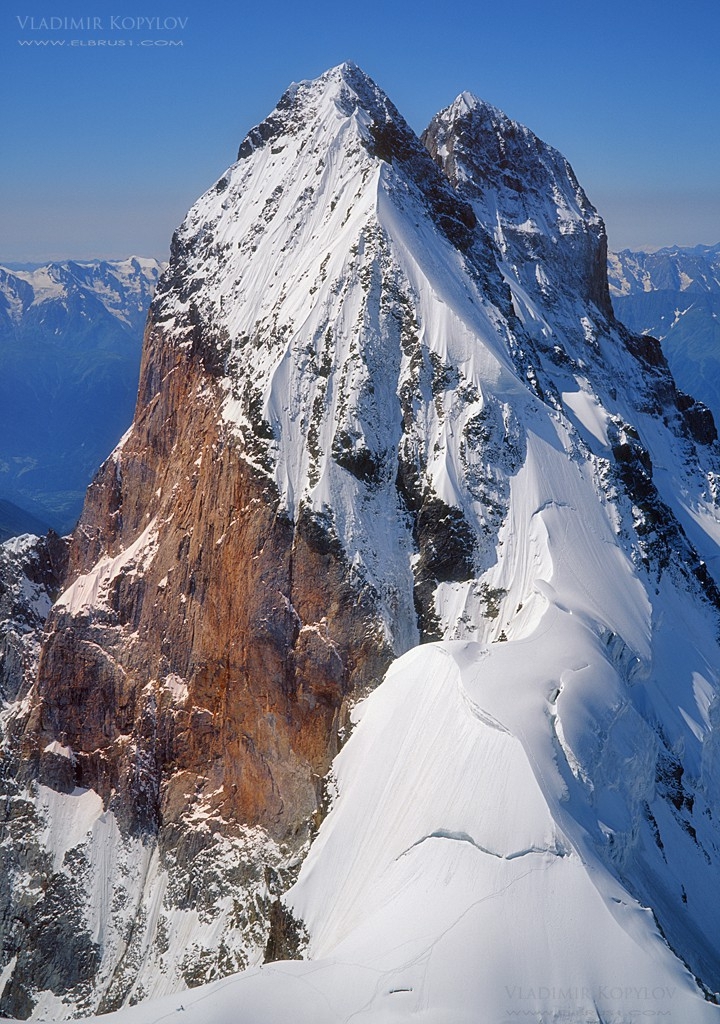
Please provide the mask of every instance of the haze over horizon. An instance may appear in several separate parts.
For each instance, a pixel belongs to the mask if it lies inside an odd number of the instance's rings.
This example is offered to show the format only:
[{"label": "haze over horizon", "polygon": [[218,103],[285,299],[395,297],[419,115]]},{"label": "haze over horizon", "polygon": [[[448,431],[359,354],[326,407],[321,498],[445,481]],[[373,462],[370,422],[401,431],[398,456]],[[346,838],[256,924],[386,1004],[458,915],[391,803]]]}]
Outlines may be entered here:
[{"label": "haze over horizon", "polygon": [[344,60],[353,59],[384,89],[418,132],[461,91],[468,90],[499,107],[563,153],[607,225],[610,249],[654,249],[671,245],[713,244],[720,241],[720,195],[717,187],[720,111],[713,51],[720,15],[710,4],[696,5],[691,17],[667,1],[638,0],[629,10],[616,0],[590,12],[567,0],[521,1],[510,10],[481,3],[445,13],[431,3],[396,0],[388,7],[372,0],[361,8],[340,8],[324,0],[309,9],[283,1],[272,8],[228,9],[215,0],[201,8],[187,0],[165,5],[159,14],[103,0],[58,10],[50,4],[9,10],[2,15],[2,72],[6,93],[17,98],[5,111],[5,157],[0,174],[1,259],[9,262],[122,257],[137,254],[166,258],[171,235],[191,204],[232,164],[244,134],[267,115],[291,81],[312,78]]}]

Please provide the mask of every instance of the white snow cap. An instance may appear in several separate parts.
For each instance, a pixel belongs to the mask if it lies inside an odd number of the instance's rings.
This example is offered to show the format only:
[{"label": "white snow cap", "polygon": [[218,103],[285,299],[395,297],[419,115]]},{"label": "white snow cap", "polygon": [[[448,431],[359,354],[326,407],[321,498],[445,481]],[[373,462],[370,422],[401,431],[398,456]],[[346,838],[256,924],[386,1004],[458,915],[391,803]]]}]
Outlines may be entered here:
[{"label": "white snow cap", "polygon": [[456,116],[470,111],[484,104],[475,94],[467,91],[462,91],[457,97],[451,106],[452,111]]},{"label": "white snow cap", "polygon": [[485,101],[472,92],[462,91],[449,106],[438,115],[439,120],[453,120],[476,110],[484,110],[495,120],[501,120],[506,123],[509,119],[506,114],[498,108]]}]

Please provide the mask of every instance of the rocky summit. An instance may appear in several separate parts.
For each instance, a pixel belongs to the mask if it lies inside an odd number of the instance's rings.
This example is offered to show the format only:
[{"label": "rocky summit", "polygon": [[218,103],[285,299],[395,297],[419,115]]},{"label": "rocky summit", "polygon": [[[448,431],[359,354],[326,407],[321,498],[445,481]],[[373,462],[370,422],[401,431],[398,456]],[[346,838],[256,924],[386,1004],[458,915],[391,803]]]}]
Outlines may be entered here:
[{"label": "rocky summit", "polygon": [[[619,324],[609,299],[604,225],[563,156],[499,111],[465,92],[418,138],[382,91],[356,65],[346,64],[290,89],[240,146],[237,162],[196,202],[176,234],[148,316],[135,422],[90,485],[79,525],[61,559],[58,539],[5,544],[8,580],[36,609],[4,682],[0,1014],[51,1019],[117,1010],[121,1022],[181,1011],[194,1021],[445,1021],[495,1024],[516,1011],[552,1020],[629,1020],[645,1010],[685,1022],[719,1022],[718,865],[720,598],[718,567],[720,453],[710,412],[678,390],[658,343]],[[32,578],[19,562],[32,549],[48,561]],[[147,1011],[122,1009],[150,997]]]}]

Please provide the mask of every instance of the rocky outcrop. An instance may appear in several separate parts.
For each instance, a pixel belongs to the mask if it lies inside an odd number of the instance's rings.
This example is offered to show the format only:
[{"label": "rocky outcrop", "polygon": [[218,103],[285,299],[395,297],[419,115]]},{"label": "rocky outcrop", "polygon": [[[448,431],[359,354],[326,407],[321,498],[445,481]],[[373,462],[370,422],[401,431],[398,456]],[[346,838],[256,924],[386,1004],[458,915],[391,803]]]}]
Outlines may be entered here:
[{"label": "rocky outcrop", "polygon": [[304,841],[322,780],[335,753],[346,698],[377,682],[391,657],[373,613],[372,595],[351,587],[343,552],[309,512],[294,523],[281,511],[272,483],[246,462],[220,426],[217,395],[199,357],[179,360],[162,327],[149,324],[141,393],[133,431],[91,486],[71,551],[71,584],[52,611],[40,663],[35,702],[25,731],[25,757],[30,760],[55,739],[75,752],[76,785],[95,789],[132,829],[154,829],[179,821],[197,804],[229,821],[263,825],[274,838]]},{"label": "rocky outcrop", "polygon": [[[583,191],[567,159],[524,126],[508,118],[503,112],[465,92],[451,106],[437,114],[421,137],[430,153],[463,197],[470,201],[480,220],[491,232],[503,258],[513,265],[524,287],[543,304],[553,304],[563,292],[580,299],[583,304],[592,303],[603,315],[613,315],[607,280],[607,239],[603,222]],[[556,267],[563,264],[563,284],[544,277],[544,265]]]},{"label": "rocky outcrop", "polygon": [[20,697],[33,678],[39,649],[39,634],[54,600],[58,594],[67,569],[68,553],[68,542],[51,531],[46,537],[24,535],[10,540],[0,546],[0,698],[10,703]]},{"label": "rocky outcrop", "polygon": [[683,416],[689,434],[696,443],[707,446],[712,444],[719,439],[713,413],[702,403],[678,390],[677,406]]}]

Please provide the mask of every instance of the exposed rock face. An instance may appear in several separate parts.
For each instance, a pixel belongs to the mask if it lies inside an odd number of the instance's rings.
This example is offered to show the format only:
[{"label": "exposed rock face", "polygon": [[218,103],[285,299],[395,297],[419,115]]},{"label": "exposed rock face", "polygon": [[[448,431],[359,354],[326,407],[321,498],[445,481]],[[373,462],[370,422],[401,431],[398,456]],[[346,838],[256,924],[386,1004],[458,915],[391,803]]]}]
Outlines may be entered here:
[{"label": "exposed rock face", "polygon": [[[603,222],[581,188],[567,159],[524,126],[511,120],[503,112],[465,92],[454,103],[436,116],[421,137],[431,154],[463,196],[469,198],[481,221],[490,230],[504,260],[514,266],[523,286],[545,306],[564,294],[594,305],[605,315],[612,315],[607,276],[607,239]],[[563,284],[546,276],[547,267],[563,267]]]},{"label": "exposed rock face", "polygon": [[689,432],[692,437],[698,444],[711,445],[718,439],[717,429],[712,411],[694,398],[678,391],[678,407],[683,415]]},{"label": "exposed rock face", "polygon": [[[47,623],[36,688],[12,733],[22,725],[21,759],[5,766],[18,777],[12,788],[25,812],[6,826],[10,864],[19,829],[36,833],[43,821],[23,794],[22,780],[33,774],[41,787],[72,795],[80,787],[99,794],[121,837],[121,860],[155,860],[128,883],[124,906],[134,930],[113,951],[112,922],[106,922],[105,949],[83,923],[84,885],[96,886],[94,840],[77,862],[53,868],[39,849],[21,869],[51,888],[28,917],[15,922],[6,944],[17,958],[16,980],[6,990],[2,1011],[21,1017],[38,1008],[30,991],[41,985],[80,1009],[111,1008],[130,995],[137,999],[149,989],[137,984],[137,946],[155,945],[163,955],[162,928],[130,915],[152,899],[152,872],[167,875],[164,910],[193,916],[204,903],[215,921],[228,884],[233,884],[239,908],[225,922],[227,954],[217,942],[190,967],[182,944],[175,952],[174,983],[199,984],[218,970],[235,970],[263,954],[268,934],[271,904],[287,881],[287,865],[306,844],[322,796],[321,787],[345,724],[345,700],[378,682],[391,656],[371,593],[349,583],[346,557],[327,529],[308,512],[293,523],[281,509],[274,484],[247,463],[222,424],[214,385],[196,354],[181,361],[161,328],[150,323],[141,393],[134,429],[93,483],[72,548],[69,583]],[[52,887],[75,886],[63,897],[75,910],[57,917]],[[218,844],[236,853],[217,870]],[[206,886],[214,870],[222,884],[209,899]],[[247,830],[258,826],[262,837],[247,850]],[[245,866],[233,883],[231,866],[235,857]],[[198,873],[194,883],[180,881],[189,870]],[[37,943],[41,931],[56,953]],[[67,972],[64,955],[81,974]],[[162,383],[156,392],[149,375]]]},{"label": "exposed rock face", "polygon": [[22,690],[33,675],[39,650],[38,634],[59,591],[66,572],[68,556],[67,542],[50,531],[47,537],[21,536],[0,545],[0,699],[11,702],[24,695]]},{"label": "exposed rock face", "polygon": [[277,839],[304,835],[317,800],[317,786],[333,758],[345,696],[378,681],[390,657],[374,618],[371,599],[349,585],[343,555],[308,515],[293,524],[281,510],[272,483],[247,464],[219,425],[218,404],[199,358],[192,356],[175,367],[176,350],[166,342],[164,329],[150,325],[145,363],[163,382],[153,395],[144,375],[134,430],[91,487],[72,554],[72,584],[53,611],[38,675],[38,703],[28,724],[28,742],[46,744],[59,737],[76,752],[77,785],[92,787],[136,829],[177,822],[197,803],[230,820],[263,825]]}]

